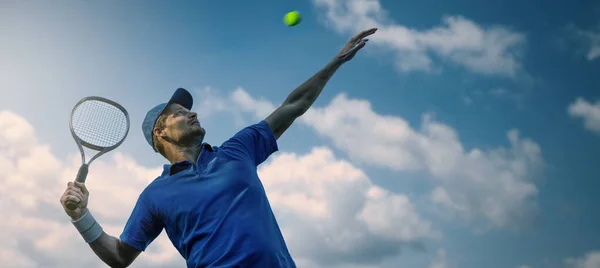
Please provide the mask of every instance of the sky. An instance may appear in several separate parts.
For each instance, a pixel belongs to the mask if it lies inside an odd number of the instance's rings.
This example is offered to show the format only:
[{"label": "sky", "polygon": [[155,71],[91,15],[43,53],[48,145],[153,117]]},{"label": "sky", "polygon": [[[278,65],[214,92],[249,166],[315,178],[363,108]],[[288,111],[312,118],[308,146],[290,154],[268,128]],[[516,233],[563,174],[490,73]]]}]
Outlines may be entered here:
[{"label": "sky", "polygon": [[[59,198],[80,165],[79,153],[67,127],[70,111],[77,100],[90,95],[106,97],[123,105],[131,115],[131,130],[122,146],[96,160],[91,166],[86,184],[90,192],[89,208],[109,235],[119,236],[141,190],[159,175],[166,160],[151,150],[141,132],[141,121],[150,108],[167,100],[176,88],[183,87],[192,92],[201,123],[207,130],[206,141],[217,146],[244,127],[266,118],[295,88],[327,64],[353,35],[372,26],[380,28],[356,57],[339,69],[314,105],[278,140],[279,150],[257,169],[292,255],[299,267],[468,268],[600,268],[599,194],[600,105],[600,1],[441,1],[345,0],[235,1],[38,1],[0,0],[0,208],[5,218],[0,221],[0,263],[5,267],[105,267],[78,234],[59,204]],[[185,267],[185,263],[163,232],[130,267]],[[298,9],[303,21],[293,28],[282,23],[284,13]]]}]

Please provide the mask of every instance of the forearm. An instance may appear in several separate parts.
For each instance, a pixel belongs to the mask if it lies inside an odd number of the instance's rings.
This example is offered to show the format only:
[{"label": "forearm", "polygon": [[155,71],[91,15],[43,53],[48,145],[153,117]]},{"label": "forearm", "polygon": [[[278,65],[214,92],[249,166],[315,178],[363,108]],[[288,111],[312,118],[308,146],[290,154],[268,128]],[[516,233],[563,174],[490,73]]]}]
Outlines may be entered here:
[{"label": "forearm", "polygon": [[98,257],[105,263],[109,266],[114,268],[121,267],[126,267],[131,263],[126,263],[121,257],[119,252],[120,242],[118,238],[111,236],[103,232],[101,236],[96,240],[90,243],[89,244],[91,248]]},{"label": "forearm", "polygon": [[307,111],[309,107],[313,104],[318,97],[329,80],[342,64],[340,60],[335,59],[330,62],[321,70],[303,83],[289,94],[284,103],[285,104],[291,104],[298,108],[298,116]]},{"label": "forearm", "polygon": [[125,250],[121,247],[123,246],[121,242],[118,238],[111,236],[105,233],[99,223],[94,218],[90,211],[86,209],[81,217],[72,221],[73,224],[79,232],[86,243],[88,243],[96,255],[104,262],[111,267],[126,267],[132,262],[125,260],[124,256]]}]

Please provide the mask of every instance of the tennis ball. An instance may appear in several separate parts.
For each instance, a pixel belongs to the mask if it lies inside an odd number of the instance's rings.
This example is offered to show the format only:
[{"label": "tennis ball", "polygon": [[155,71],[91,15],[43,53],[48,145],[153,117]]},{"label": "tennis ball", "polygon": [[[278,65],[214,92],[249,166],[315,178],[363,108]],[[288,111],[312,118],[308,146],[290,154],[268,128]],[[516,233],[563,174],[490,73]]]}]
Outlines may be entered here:
[{"label": "tennis ball", "polygon": [[291,11],[284,16],[283,20],[286,25],[290,27],[293,26],[297,25],[301,20],[301,16],[299,12],[297,11]]}]

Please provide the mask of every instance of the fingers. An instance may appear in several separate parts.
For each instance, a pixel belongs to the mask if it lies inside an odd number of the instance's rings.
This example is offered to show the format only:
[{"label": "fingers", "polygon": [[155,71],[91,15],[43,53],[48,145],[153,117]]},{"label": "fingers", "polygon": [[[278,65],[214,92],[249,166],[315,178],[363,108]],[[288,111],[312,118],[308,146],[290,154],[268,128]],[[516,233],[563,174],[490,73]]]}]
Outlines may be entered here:
[{"label": "fingers", "polygon": [[365,46],[367,44],[365,43],[369,41],[369,39],[364,39],[360,41],[357,46],[357,50]]},{"label": "fingers", "polygon": [[68,201],[72,201],[76,203],[80,203],[82,200],[82,199],[76,196],[72,195],[66,195],[62,200],[62,204],[65,205]]},{"label": "fingers", "polygon": [[68,186],[66,191],[72,190],[73,191],[80,192],[78,193],[84,194],[83,187],[81,187],[81,183],[75,182],[70,182],[69,181]]},{"label": "fingers", "polygon": [[82,194],[81,191],[73,190],[67,190],[66,195],[66,196],[70,196],[75,197],[79,200],[83,200],[84,198],[83,192]]},{"label": "fingers", "polygon": [[379,28],[372,28],[363,31],[358,34],[351,39],[352,42],[355,42],[366,37],[375,33],[378,29]]},{"label": "fingers", "polygon": [[363,38],[364,38],[375,33],[378,29],[379,28],[370,28],[372,29],[365,30],[360,33],[362,39]]},{"label": "fingers", "polygon": [[61,197],[60,199],[60,203],[65,207],[68,201],[72,201],[78,203],[82,201],[82,198],[77,196],[77,195],[67,193],[66,191]]},{"label": "fingers", "polygon": [[84,183],[79,182],[75,181],[73,182],[68,182],[67,186],[69,187],[67,188],[72,188],[80,190],[82,193],[82,194],[86,195],[89,194],[89,193]]},{"label": "fingers", "polygon": [[74,182],[75,186],[80,188],[83,194],[87,195],[89,193],[84,183],[81,183],[76,181]]},{"label": "fingers", "polygon": [[61,198],[61,203],[66,204],[67,200],[68,201],[80,202],[83,201],[85,196],[85,192],[87,192],[87,190],[83,184],[82,183],[74,182],[68,182],[67,187]]},{"label": "fingers", "polygon": [[352,47],[352,49],[347,53],[349,54],[353,54],[355,53],[366,45],[366,41],[367,43],[368,39],[363,39],[359,41]]}]

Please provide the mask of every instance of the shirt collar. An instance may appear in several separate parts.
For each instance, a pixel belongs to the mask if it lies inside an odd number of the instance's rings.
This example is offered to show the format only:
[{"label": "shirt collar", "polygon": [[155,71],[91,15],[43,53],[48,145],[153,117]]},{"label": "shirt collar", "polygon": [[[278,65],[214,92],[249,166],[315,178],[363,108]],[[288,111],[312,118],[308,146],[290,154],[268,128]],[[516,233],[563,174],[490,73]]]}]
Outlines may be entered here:
[{"label": "shirt collar", "polygon": [[[167,177],[175,174],[178,172],[176,167],[179,166],[184,165],[188,165],[190,161],[180,161],[182,162],[177,162],[171,165],[172,164],[165,164],[163,167],[163,171],[161,175],[163,177]],[[203,143],[201,148],[201,152],[196,160],[196,164],[199,161],[203,154],[202,153],[206,151],[212,152],[214,151],[212,146],[211,145],[207,143]]]}]

